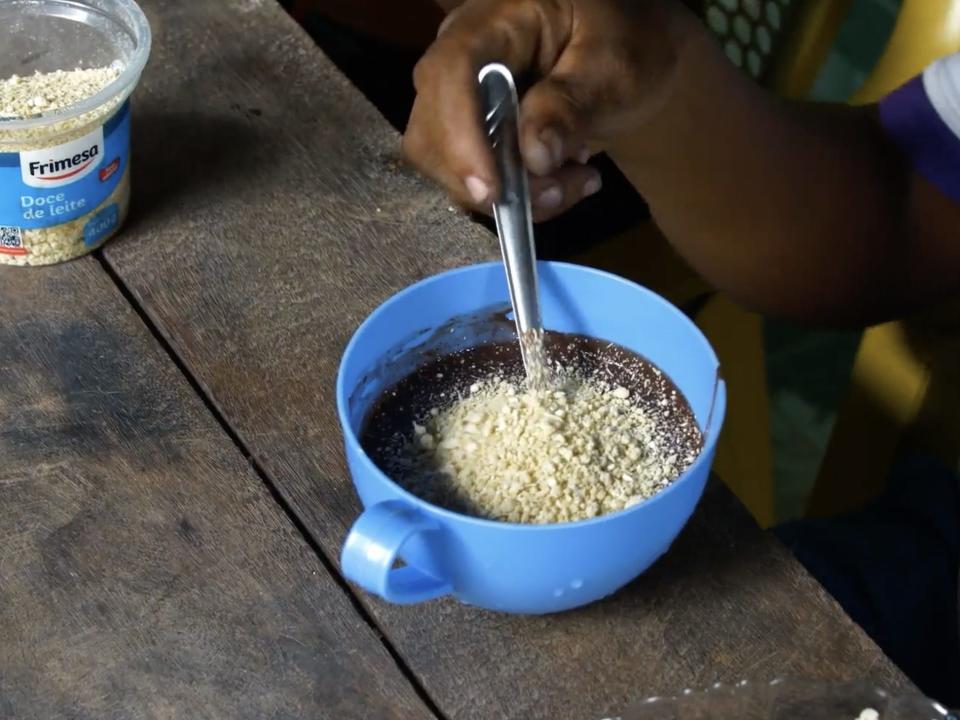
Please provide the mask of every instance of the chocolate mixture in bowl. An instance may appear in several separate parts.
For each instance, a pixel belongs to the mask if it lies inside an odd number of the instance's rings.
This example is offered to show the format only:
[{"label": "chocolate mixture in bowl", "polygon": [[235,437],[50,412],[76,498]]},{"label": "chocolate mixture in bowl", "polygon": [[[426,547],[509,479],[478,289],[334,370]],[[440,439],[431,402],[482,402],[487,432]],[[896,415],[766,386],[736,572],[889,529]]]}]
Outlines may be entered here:
[{"label": "chocolate mixture in bowl", "polygon": [[664,373],[638,355],[612,343],[576,335],[547,332],[545,338],[551,381],[546,388],[528,388],[517,341],[480,345],[435,358],[384,392],[371,409],[361,431],[361,444],[374,461],[392,479],[425,500],[460,513],[512,522],[548,523],[578,520],[615,512],[654,495],[675,479],[694,461],[702,445],[702,437],[687,401]]}]

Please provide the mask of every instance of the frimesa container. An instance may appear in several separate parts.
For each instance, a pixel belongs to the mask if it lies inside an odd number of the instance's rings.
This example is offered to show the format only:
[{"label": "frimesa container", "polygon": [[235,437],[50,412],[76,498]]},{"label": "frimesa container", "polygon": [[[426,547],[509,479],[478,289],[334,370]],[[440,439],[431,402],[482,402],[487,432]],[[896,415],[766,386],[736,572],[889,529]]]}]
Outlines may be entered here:
[{"label": "frimesa container", "polygon": [[344,351],[337,379],[337,404],[351,477],[365,509],[351,529],[341,552],[343,574],[364,588],[394,603],[414,603],[449,594],[466,603],[504,612],[540,614],[572,609],[605,597],[638,576],[666,551],[690,516],[703,492],[724,415],[726,394],[715,353],[697,327],[679,310],[644,287],[601,271],[563,263],[541,262],[539,266],[544,327],[612,341],[647,358],[668,374],[690,404],[704,437],[703,449],[687,471],[660,493],[623,511],[584,521],[544,525],[521,525],[469,517],[440,508],[415,497],[386,476],[363,450],[358,439],[364,418],[382,391],[416,366],[425,349],[448,351],[491,340],[469,318],[484,316],[489,309],[510,307],[503,264],[493,263],[465,267],[428,278],[399,292],[374,311],[360,326]]},{"label": "frimesa container", "polygon": [[[19,265],[45,265],[78,257],[101,245],[119,229],[126,217],[130,195],[130,118],[129,97],[138,82],[150,51],[151,33],[145,15],[133,0],[3,0],[0,4],[0,146],[0,263]],[[80,97],[78,70],[108,79],[104,87],[90,95]],[[48,77],[47,86],[33,98],[23,101],[37,87],[36,72]]]}]

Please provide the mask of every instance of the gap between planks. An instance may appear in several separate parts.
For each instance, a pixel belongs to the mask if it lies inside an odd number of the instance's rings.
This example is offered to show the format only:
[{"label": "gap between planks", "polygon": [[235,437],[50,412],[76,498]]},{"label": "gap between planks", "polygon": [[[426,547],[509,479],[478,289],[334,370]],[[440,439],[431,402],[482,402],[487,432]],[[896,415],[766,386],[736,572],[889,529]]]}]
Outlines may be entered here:
[{"label": "gap between planks", "polygon": [[447,720],[447,715],[442,711],[412,670],[406,663],[386,632],[362,603],[356,593],[341,573],[337,564],[328,556],[266,472],[249,448],[230,424],[207,390],[192,372],[160,330],[145,308],[103,254],[99,248],[93,254],[104,271],[170,360],[200,399],[217,424],[227,437],[242,454],[272,498],[347,597],[353,608],[382,644],[412,688],[431,713],[441,720]]}]

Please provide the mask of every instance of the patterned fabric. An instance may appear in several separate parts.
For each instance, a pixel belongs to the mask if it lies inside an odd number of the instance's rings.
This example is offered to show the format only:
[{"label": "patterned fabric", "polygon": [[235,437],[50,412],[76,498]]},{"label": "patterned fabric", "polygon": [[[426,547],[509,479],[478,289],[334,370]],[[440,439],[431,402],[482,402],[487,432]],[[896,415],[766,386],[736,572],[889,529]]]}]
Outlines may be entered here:
[{"label": "patterned fabric", "polygon": [[935,62],[920,75],[892,93],[879,104],[881,121],[886,130],[899,145],[916,170],[953,200],[960,202],[960,53]]},{"label": "patterned fabric", "polygon": [[711,0],[705,5],[704,18],[711,32],[719,39],[728,58],[737,66],[743,68],[755,79],[763,79],[771,65],[771,59],[782,38],[784,21],[796,0]]}]

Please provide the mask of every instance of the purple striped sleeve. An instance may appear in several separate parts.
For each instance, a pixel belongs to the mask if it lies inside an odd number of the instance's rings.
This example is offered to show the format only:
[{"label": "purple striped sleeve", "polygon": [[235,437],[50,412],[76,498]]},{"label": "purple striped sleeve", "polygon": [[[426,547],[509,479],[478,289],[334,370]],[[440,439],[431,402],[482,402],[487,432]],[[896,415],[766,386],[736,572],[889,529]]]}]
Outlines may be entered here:
[{"label": "purple striped sleeve", "polygon": [[887,132],[898,144],[917,171],[953,200],[960,202],[960,140],[942,118],[928,96],[922,76],[917,76],[882,100],[879,106],[881,122]]}]

